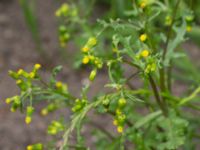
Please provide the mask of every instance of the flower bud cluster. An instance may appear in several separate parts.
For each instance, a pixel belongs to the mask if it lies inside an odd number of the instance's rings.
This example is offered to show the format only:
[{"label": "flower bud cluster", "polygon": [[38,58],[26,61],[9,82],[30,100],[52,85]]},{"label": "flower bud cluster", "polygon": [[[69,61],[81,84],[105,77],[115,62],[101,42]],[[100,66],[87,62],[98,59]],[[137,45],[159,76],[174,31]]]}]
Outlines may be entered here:
[{"label": "flower bud cluster", "polygon": [[10,107],[11,112],[15,112],[20,106],[21,108],[21,102],[20,97],[16,95],[17,96],[10,97],[12,98],[8,98],[4,101],[8,104],[11,104],[11,109]]},{"label": "flower bud cluster", "polygon": [[35,64],[33,70],[31,72],[27,72],[22,69],[20,69],[16,72],[10,70],[9,73],[9,74],[12,78],[16,80],[16,84],[17,84],[21,91],[25,91],[29,89],[30,87],[31,89],[32,84],[32,80],[37,79],[38,77],[38,71],[41,67],[41,65],[39,64]]},{"label": "flower bud cluster", "polygon": [[84,99],[80,100],[81,99],[76,99],[75,102],[74,106],[72,107],[72,111],[76,113],[76,112],[80,112],[87,104],[87,100]]},{"label": "flower bud cluster", "polygon": [[59,20],[62,22],[60,26],[58,32],[59,30],[59,39],[60,45],[61,47],[65,47],[67,42],[69,41],[70,37],[70,30],[69,25],[70,27],[71,22],[73,22],[73,20],[76,20],[78,14],[78,10],[75,6],[67,4],[68,3],[63,3],[65,4],[62,4],[60,8],[56,11],[55,15],[62,20]]},{"label": "flower bud cluster", "polygon": [[187,32],[191,32],[192,30],[192,26],[194,18],[193,14],[189,14],[185,16],[186,23],[187,25],[186,26],[186,30]]},{"label": "flower bud cluster", "polygon": [[113,121],[113,123],[116,127],[117,125],[117,130],[120,134],[121,133],[123,132],[126,118],[126,116],[123,112],[123,108],[126,106],[127,102],[125,98],[120,98],[118,101],[118,105],[116,111],[115,115],[116,113],[116,115]]},{"label": "flower bud cluster", "polygon": [[62,123],[58,121],[53,120],[50,125],[49,125],[47,130],[48,134],[53,135],[55,135],[60,132],[64,130],[64,126],[63,123]]},{"label": "flower bud cluster", "polygon": [[25,120],[26,124],[30,124],[32,120],[32,116],[34,111],[34,108],[31,106],[27,106],[26,111],[26,116]]}]

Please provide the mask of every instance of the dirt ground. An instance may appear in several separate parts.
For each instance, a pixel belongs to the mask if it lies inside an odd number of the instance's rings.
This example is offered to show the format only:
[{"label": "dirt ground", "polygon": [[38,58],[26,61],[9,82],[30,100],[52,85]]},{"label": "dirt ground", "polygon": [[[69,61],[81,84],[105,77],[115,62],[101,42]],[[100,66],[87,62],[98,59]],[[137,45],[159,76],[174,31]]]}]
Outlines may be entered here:
[{"label": "dirt ground", "polygon": [[[15,95],[19,92],[16,86],[14,81],[8,75],[8,69],[17,70],[21,68],[28,70],[36,63],[43,62],[35,50],[35,46],[31,37],[31,35],[26,26],[22,12],[17,0],[0,0],[0,150],[23,150],[29,144],[37,142],[49,140],[50,136],[46,136],[46,127],[50,119],[58,117],[59,112],[50,117],[44,118],[37,112],[34,116],[32,125],[27,126],[24,122],[24,114],[18,113],[11,113],[8,106],[4,102],[5,98]],[[48,2],[40,0],[37,0],[37,14],[39,19],[40,33],[41,34],[44,48],[51,57],[51,63],[50,67],[46,64],[43,65],[51,68],[51,66],[54,66],[62,64],[64,66],[62,72],[58,78],[67,82],[69,86],[71,91],[75,94],[79,92],[83,81],[88,75],[88,71],[74,71],[71,66],[72,66],[72,62],[64,63],[60,61],[60,59],[57,39],[57,26],[56,19],[54,15],[55,10],[59,7],[59,4],[63,2],[61,1]],[[107,79],[104,74],[100,74],[96,82],[95,80],[97,86],[91,88],[90,96],[94,95],[98,91],[103,87],[103,83],[106,83]],[[70,45],[67,52],[70,58],[74,55],[75,49],[73,45]],[[43,73],[47,78],[50,73],[49,70],[42,70]],[[176,87],[175,89],[183,91],[185,87],[181,85],[182,89]],[[60,114],[61,113],[70,113],[66,110],[61,110]],[[184,47],[191,47],[188,44]],[[199,50],[195,47],[196,51],[199,52]],[[175,91],[178,93],[181,91]],[[40,105],[38,109],[39,111]]]}]

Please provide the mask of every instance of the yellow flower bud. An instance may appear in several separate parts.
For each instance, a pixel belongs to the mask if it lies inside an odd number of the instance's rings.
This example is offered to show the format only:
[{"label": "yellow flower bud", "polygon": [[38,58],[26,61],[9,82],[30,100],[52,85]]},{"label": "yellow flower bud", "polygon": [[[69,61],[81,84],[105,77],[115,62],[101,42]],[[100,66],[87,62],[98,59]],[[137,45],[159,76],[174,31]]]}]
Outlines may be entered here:
[{"label": "yellow flower bud", "polygon": [[121,115],[122,113],[123,112],[119,109],[117,109],[116,112],[117,115]]},{"label": "yellow flower bud", "polygon": [[52,128],[51,131],[50,129],[48,133],[52,135],[58,134],[57,133],[57,129],[56,128]]},{"label": "yellow flower bud", "polygon": [[87,53],[89,50],[90,49],[86,46],[85,45],[82,49],[82,52]]},{"label": "yellow flower bud", "polygon": [[147,38],[147,34],[144,34],[140,35],[140,41],[145,42]]},{"label": "yellow flower bud", "polygon": [[40,69],[41,67],[41,65],[39,64],[35,64],[34,67],[36,70]]},{"label": "yellow flower bud", "polygon": [[10,109],[11,112],[16,112],[16,108],[12,107]]},{"label": "yellow flower bud", "polygon": [[186,28],[187,33],[188,32],[191,32],[192,30],[192,28],[189,24]]},{"label": "yellow flower bud", "polygon": [[16,81],[16,84],[21,84],[22,83],[22,79],[21,81],[20,79]]},{"label": "yellow flower bud", "polygon": [[29,75],[30,78],[33,79],[35,78],[35,72],[30,72]]},{"label": "yellow flower bud", "polygon": [[6,104],[9,104],[13,101],[9,98],[8,98],[5,100]]},{"label": "yellow flower bud", "polygon": [[19,69],[17,73],[18,75],[22,75],[24,71],[25,70]]},{"label": "yellow flower bud", "polygon": [[148,50],[144,50],[141,52],[141,56],[145,58],[149,56],[149,51]]},{"label": "yellow flower bud", "polygon": [[120,98],[118,102],[118,104],[121,108],[122,107],[126,105],[126,99],[122,98]]},{"label": "yellow flower bud", "polygon": [[58,81],[60,82],[56,82],[56,88],[60,89],[61,87],[62,89],[62,82]]},{"label": "yellow flower bud", "polygon": [[41,115],[46,116],[48,114],[48,110],[46,109],[42,109],[41,111]]},{"label": "yellow flower bud", "polygon": [[118,126],[117,129],[118,133],[122,133],[123,131],[123,127],[122,126]]},{"label": "yellow flower bud", "polygon": [[29,116],[26,116],[25,120],[26,124],[30,124],[32,120],[33,119]]},{"label": "yellow flower bud", "polygon": [[84,56],[83,60],[82,61],[83,64],[88,64],[90,60],[89,57],[90,56]]},{"label": "yellow flower bud", "polygon": [[27,150],[33,150],[33,146],[32,145],[28,145],[27,148]]},{"label": "yellow flower bud", "polygon": [[140,3],[140,8],[144,9],[147,5],[148,4],[144,1]]},{"label": "yellow flower bud", "polygon": [[118,121],[115,119],[114,121],[113,119],[113,123],[116,127],[118,125]]}]

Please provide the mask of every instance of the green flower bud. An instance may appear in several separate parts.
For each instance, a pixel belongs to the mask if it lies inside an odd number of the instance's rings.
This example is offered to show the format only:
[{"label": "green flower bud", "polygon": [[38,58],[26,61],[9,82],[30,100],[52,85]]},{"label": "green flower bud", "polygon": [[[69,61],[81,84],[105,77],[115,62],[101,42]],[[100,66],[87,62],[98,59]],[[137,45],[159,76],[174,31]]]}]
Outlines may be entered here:
[{"label": "green flower bud", "polygon": [[91,71],[89,78],[90,81],[93,81],[95,79],[97,72],[97,70],[95,69]]},{"label": "green flower bud", "polygon": [[118,102],[119,107],[124,107],[125,106],[127,102],[126,103],[126,99],[122,98],[120,98]]}]

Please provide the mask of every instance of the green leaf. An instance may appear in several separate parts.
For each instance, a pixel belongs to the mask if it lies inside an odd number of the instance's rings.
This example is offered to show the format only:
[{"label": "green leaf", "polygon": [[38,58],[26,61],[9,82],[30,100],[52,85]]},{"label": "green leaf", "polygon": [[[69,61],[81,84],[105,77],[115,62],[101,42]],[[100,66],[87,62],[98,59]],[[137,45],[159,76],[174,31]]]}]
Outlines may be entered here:
[{"label": "green leaf", "polygon": [[200,92],[200,87],[198,87],[191,95],[185,98],[180,101],[179,105],[184,105],[184,104],[189,102],[195,98]]},{"label": "green leaf", "polygon": [[137,121],[135,124],[135,128],[137,129],[140,128],[150,122],[154,120],[159,117],[162,113],[161,111],[158,111],[151,113]]},{"label": "green leaf", "polygon": [[174,51],[177,47],[178,45],[182,43],[185,39],[184,37],[186,33],[186,24],[187,23],[183,22],[182,26],[178,27],[174,26],[173,30],[174,28],[176,35],[177,36],[173,39],[171,39],[168,45],[167,49],[166,58],[164,63],[167,67],[170,61],[173,57],[174,53]]}]

